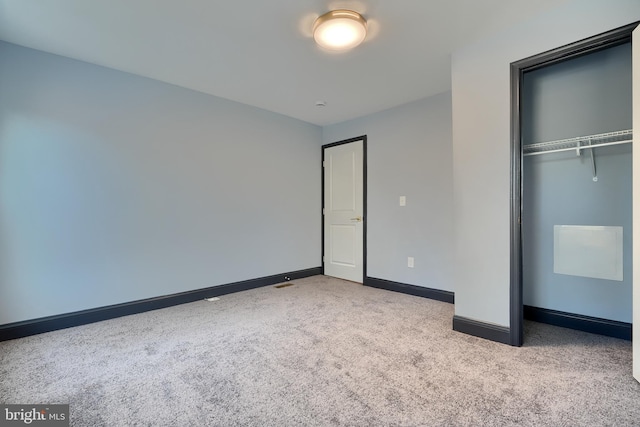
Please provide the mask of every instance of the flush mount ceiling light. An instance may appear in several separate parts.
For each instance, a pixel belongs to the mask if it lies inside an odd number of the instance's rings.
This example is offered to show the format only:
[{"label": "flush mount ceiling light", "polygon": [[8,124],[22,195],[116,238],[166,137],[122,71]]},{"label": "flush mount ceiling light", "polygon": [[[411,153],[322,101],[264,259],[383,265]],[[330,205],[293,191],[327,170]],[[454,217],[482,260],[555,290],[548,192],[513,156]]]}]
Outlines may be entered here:
[{"label": "flush mount ceiling light", "polygon": [[365,39],[367,32],[367,25],[366,21],[359,13],[349,10],[333,10],[321,16],[315,21],[313,29],[313,35],[315,40],[318,45],[326,49],[337,51],[343,51],[351,49],[359,45]]}]

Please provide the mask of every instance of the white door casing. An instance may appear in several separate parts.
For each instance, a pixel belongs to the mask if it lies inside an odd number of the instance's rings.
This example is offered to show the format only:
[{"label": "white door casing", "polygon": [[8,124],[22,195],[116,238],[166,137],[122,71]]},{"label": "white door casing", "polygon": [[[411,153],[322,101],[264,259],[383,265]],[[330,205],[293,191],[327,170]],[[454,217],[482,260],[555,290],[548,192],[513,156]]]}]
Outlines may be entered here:
[{"label": "white door casing", "polygon": [[364,154],[364,140],[357,140],[348,143],[326,147],[324,151],[323,171],[324,179],[324,274],[360,283],[363,283],[364,243],[364,205],[363,201],[364,181],[363,168]]},{"label": "white door casing", "polygon": [[632,168],[633,172],[632,185],[633,212],[632,216],[633,240],[633,262],[632,275],[633,279],[632,318],[633,377],[640,382],[640,283],[638,279],[638,272],[640,272],[640,146],[636,146],[640,140],[640,26],[633,31],[632,38],[632,109],[633,119]]}]

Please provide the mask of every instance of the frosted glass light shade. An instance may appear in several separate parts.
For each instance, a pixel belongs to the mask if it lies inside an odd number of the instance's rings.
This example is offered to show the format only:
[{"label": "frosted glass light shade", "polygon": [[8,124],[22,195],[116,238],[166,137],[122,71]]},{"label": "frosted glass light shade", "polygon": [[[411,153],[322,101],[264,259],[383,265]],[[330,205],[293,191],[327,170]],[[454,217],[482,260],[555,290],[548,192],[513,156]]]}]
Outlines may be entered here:
[{"label": "frosted glass light shade", "polygon": [[326,49],[333,50],[348,50],[354,48],[364,41],[367,33],[367,26],[366,21],[359,13],[349,10],[333,10],[321,16],[315,21],[313,31],[314,38],[317,44]]}]

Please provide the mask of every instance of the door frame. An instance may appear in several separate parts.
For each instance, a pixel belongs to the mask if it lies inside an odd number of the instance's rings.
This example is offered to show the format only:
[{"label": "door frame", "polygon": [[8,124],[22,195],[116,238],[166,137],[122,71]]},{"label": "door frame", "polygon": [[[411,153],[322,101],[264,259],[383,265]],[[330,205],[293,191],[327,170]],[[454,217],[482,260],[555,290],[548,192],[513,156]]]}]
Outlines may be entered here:
[{"label": "door frame", "polygon": [[322,232],[321,253],[321,262],[322,274],[324,274],[325,264],[324,260],[325,258],[325,228],[324,224],[325,194],[325,175],[324,171],[325,149],[355,142],[362,141],[363,147],[362,169],[363,177],[363,240],[362,244],[363,248],[363,273],[362,271],[363,285],[367,278],[367,225],[368,221],[367,208],[367,134],[323,145],[322,145],[321,168],[321,172],[322,176],[321,181],[321,196],[322,200],[321,205],[321,228]]},{"label": "door frame", "polygon": [[510,331],[509,344],[515,346],[521,346],[524,340],[523,321],[522,236],[521,218],[522,212],[522,154],[521,131],[521,95],[524,73],[533,70],[631,41],[632,32],[640,23],[639,21],[552,50],[511,63],[510,69],[511,75],[511,171],[510,190],[511,194],[510,219]]}]

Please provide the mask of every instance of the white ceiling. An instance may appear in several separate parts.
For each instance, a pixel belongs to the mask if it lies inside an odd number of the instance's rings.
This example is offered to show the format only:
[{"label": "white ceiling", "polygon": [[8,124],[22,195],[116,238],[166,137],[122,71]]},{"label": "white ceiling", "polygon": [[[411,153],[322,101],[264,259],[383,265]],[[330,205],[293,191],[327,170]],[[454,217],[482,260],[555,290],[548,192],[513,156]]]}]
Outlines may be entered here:
[{"label": "white ceiling", "polygon": [[[0,0],[0,40],[148,77],[279,113],[319,125],[332,124],[379,111],[450,89],[450,53],[476,39],[515,25],[533,15],[560,5],[562,0],[224,0]],[[338,54],[321,50],[312,42],[311,29],[315,17],[337,7],[359,11],[369,22],[369,35],[363,44],[350,52]],[[317,100],[327,101],[326,107],[315,107]]]}]

